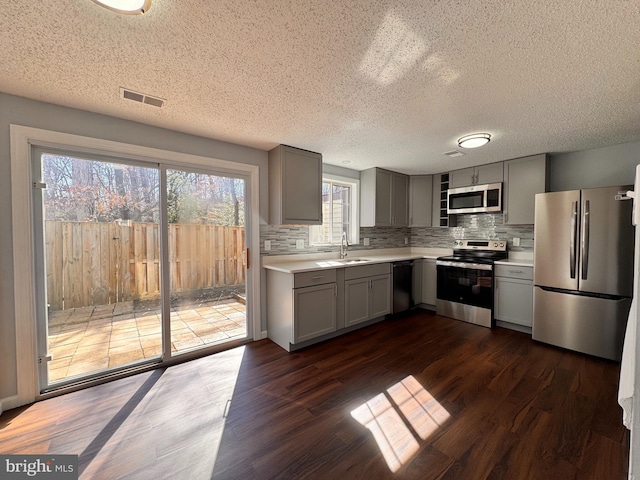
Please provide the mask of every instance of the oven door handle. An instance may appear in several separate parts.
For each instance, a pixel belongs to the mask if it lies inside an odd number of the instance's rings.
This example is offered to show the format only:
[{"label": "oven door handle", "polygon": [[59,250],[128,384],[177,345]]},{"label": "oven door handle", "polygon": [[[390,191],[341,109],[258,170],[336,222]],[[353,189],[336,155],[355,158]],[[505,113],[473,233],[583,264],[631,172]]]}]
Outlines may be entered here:
[{"label": "oven door handle", "polygon": [[480,270],[491,271],[493,270],[493,266],[489,264],[470,263],[462,262],[451,261],[437,260],[436,262],[436,266],[440,266],[471,269]]}]

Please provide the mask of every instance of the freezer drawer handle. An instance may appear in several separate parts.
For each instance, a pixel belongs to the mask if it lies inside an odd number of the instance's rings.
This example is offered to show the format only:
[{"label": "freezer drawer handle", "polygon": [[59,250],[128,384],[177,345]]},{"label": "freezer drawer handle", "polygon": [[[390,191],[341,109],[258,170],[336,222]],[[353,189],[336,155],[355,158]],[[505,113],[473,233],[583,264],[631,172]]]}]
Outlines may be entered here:
[{"label": "freezer drawer handle", "polygon": [[581,247],[582,271],[581,276],[582,280],[586,280],[588,276],[589,245],[590,225],[590,201],[586,200],[584,204],[583,219],[583,230],[582,234]]},{"label": "freezer drawer handle", "polygon": [[576,256],[577,226],[578,206],[578,202],[572,202],[572,207],[570,227],[570,278],[576,278]]}]

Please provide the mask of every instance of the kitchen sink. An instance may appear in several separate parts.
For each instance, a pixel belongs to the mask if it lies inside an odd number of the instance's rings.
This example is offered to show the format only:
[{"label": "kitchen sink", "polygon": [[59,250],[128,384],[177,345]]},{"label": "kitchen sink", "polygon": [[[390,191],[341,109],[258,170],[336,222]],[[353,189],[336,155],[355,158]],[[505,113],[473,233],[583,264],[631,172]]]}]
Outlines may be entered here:
[{"label": "kitchen sink", "polygon": [[340,262],[340,263],[348,265],[351,264],[356,264],[370,261],[366,259],[343,259],[338,261]]}]

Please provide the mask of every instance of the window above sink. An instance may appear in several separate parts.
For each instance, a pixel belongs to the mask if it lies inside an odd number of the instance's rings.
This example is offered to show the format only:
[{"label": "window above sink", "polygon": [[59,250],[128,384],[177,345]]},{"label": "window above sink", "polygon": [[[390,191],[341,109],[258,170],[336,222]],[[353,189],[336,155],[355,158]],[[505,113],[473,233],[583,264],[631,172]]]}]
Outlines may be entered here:
[{"label": "window above sink", "polygon": [[322,194],[323,225],[309,226],[309,244],[315,246],[340,245],[342,232],[346,231],[349,244],[359,244],[359,217],[358,213],[359,189],[359,180],[334,174],[323,173]]}]

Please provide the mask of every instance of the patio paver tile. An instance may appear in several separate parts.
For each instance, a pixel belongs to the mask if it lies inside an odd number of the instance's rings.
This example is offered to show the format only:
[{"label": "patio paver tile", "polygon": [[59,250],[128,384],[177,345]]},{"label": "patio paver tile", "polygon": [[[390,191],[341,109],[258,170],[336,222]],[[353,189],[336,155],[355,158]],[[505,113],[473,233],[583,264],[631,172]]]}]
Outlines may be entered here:
[{"label": "patio paver tile", "polygon": [[109,349],[126,348],[140,348],[140,341],[139,337],[134,337],[136,338],[118,339],[114,340],[113,337],[109,344]]},{"label": "patio paver tile", "polygon": [[197,336],[201,337],[222,331],[213,324],[207,324],[205,325],[196,325],[191,327],[191,329]]},{"label": "patio paver tile", "polygon": [[53,342],[50,342],[52,347],[53,346],[66,345],[72,343],[78,343],[84,337],[84,332],[68,332],[66,333],[62,333],[58,334]]},{"label": "patio paver tile", "polygon": [[106,359],[101,361],[83,362],[73,362],[68,371],[67,374],[68,377],[89,373],[108,368],[108,360]]},{"label": "patio paver tile", "polygon": [[126,352],[116,353],[110,353],[109,358],[109,368],[111,368],[126,365],[126,364],[141,360],[145,358],[142,349],[137,349]]},{"label": "patio paver tile", "polygon": [[123,330],[113,330],[111,340],[113,341],[117,341],[131,339],[139,337],[138,328]]},{"label": "patio paver tile", "polygon": [[[159,308],[135,310],[133,302],[122,302],[110,305],[50,312],[49,345],[54,359],[49,365],[49,379],[53,382],[74,376],[106,369],[110,366],[125,364],[146,358],[156,357],[161,354],[161,325]],[[188,350],[204,344],[208,345],[223,342],[234,336],[244,336],[246,332],[246,319],[243,313],[246,307],[232,299],[222,301],[177,305],[171,308],[172,352]],[[112,316],[96,318],[104,313],[112,312]],[[81,314],[86,315],[83,322]]]},{"label": "patio paver tile", "polygon": [[200,338],[203,340],[204,344],[211,344],[222,341],[227,340],[229,337],[226,333],[221,331],[218,331],[213,333],[201,336]]},{"label": "patio paver tile", "polygon": [[146,336],[141,336],[139,340],[140,344],[143,349],[148,348],[156,347],[157,346],[161,346],[161,336],[159,335],[148,335]]},{"label": "patio paver tile", "polygon": [[51,370],[67,367],[71,364],[72,358],[72,356],[67,356],[51,360],[51,362],[49,362],[48,368]]},{"label": "patio paver tile", "polygon": [[77,343],[71,343],[69,344],[56,346],[55,350],[54,352],[55,356],[52,354],[54,361],[58,358],[62,358],[73,355],[76,352],[78,345]]},{"label": "patio paver tile", "polygon": [[88,328],[97,328],[101,327],[110,326],[113,324],[112,317],[106,317],[108,318],[103,318],[99,319],[91,320],[87,323]]},{"label": "patio paver tile", "polygon": [[56,381],[65,379],[68,375],[67,373],[69,369],[68,367],[60,367],[62,368],[53,369],[49,369],[48,373],[49,381],[50,383]]},{"label": "patio paver tile", "polygon": [[224,321],[222,321],[217,324],[217,326],[220,330],[225,331],[235,329],[239,328],[238,327],[238,326],[235,322],[228,320]]},{"label": "patio paver tile", "polygon": [[111,332],[105,332],[101,333],[86,335],[79,341],[78,348],[100,344],[107,342],[109,342],[111,336]]},{"label": "patio paver tile", "polygon": [[143,352],[144,358],[148,358],[157,357],[161,355],[162,353],[162,347],[160,346],[148,346],[150,347],[143,348]]},{"label": "patio paver tile", "polygon": [[203,345],[205,343],[199,337],[195,337],[195,338],[190,340],[186,340],[174,341],[173,343],[177,351],[185,350]]},{"label": "patio paver tile", "polygon": [[227,333],[230,337],[234,337],[239,336],[241,337],[246,335],[246,328],[235,328],[237,329],[226,330],[225,333]]}]

